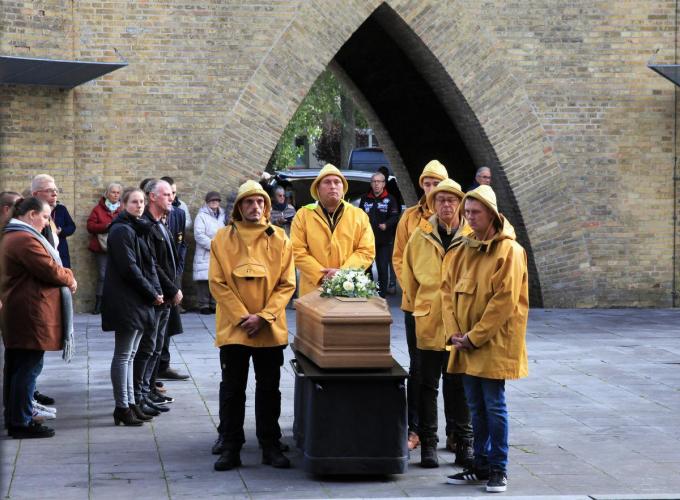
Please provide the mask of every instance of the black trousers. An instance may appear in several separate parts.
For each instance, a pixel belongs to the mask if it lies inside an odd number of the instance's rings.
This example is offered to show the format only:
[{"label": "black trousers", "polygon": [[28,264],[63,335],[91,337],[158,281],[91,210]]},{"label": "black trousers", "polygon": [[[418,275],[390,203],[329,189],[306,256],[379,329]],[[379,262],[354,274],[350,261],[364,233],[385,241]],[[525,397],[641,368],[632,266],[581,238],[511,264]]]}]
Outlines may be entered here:
[{"label": "black trousers", "polygon": [[385,245],[376,245],[376,255],[375,259],[378,276],[378,290],[379,296],[385,298],[387,289],[389,286],[389,268],[392,256],[392,244],[387,244]]},{"label": "black trousers", "polygon": [[283,365],[283,346],[263,348],[256,348],[235,344],[220,347],[220,359],[222,374],[219,394],[220,406],[219,411],[220,423],[217,431],[224,437],[226,448],[239,451],[245,441],[244,428],[246,393],[250,358],[252,357],[255,374],[255,404],[256,436],[263,448],[272,446],[281,439],[281,431],[278,422],[281,410],[281,394],[279,390],[281,365]]},{"label": "black trousers", "polygon": [[466,398],[461,374],[447,374],[447,368],[450,352],[446,351],[418,350],[420,366],[419,421],[419,436],[422,443],[434,445],[439,441],[437,436],[438,420],[437,401],[439,389],[440,378],[443,378],[442,386],[447,436],[452,435],[458,438],[472,439],[471,417]]},{"label": "black trousers", "polygon": [[411,432],[418,432],[419,424],[418,412],[420,383],[420,372],[419,351],[417,347],[415,320],[411,312],[404,311],[404,319],[406,334],[407,345],[409,354],[409,376],[407,382],[408,427]]}]

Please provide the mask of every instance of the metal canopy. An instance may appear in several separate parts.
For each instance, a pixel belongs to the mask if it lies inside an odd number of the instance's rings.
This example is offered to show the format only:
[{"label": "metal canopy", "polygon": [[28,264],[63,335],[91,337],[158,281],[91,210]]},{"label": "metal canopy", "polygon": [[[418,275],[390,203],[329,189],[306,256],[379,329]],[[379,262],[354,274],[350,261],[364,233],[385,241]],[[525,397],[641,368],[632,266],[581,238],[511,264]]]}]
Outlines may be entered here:
[{"label": "metal canopy", "polygon": [[675,85],[680,86],[680,65],[653,65],[649,64],[648,67],[675,84]]},{"label": "metal canopy", "polygon": [[120,68],[127,66],[127,63],[112,63],[90,62],[42,59],[8,56],[0,56],[0,84],[31,85],[49,86],[70,89]]}]

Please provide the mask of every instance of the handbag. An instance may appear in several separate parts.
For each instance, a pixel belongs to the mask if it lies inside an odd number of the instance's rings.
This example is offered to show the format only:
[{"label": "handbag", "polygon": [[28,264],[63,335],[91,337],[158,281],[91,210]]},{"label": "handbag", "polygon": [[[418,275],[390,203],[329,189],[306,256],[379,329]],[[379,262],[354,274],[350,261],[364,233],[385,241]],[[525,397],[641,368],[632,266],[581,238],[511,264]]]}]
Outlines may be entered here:
[{"label": "handbag", "polygon": [[99,233],[101,234],[97,234],[97,239],[101,248],[105,253],[107,250],[107,245],[108,233]]}]

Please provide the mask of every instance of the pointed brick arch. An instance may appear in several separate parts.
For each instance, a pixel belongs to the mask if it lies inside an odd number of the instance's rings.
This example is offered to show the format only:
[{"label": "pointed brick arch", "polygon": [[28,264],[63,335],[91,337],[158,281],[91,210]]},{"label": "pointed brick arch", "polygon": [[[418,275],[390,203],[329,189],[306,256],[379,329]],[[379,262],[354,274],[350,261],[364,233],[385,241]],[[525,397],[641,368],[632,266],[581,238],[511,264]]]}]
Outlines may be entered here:
[{"label": "pointed brick arch", "polygon": [[[197,178],[196,193],[206,192],[218,185],[225,191],[234,190],[243,179],[251,177],[265,165],[282,131],[316,78],[369,18],[376,20],[399,44],[405,55],[431,84],[432,90],[462,140],[474,166],[484,164],[492,166],[501,206],[518,229],[532,256],[534,287],[534,305],[543,300],[546,306],[580,306],[593,304],[593,283],[588,271],[590,260],[569,187],[543,128],[521,83],[507,66],[491,35],[483,31],[476,22],[453,2],[443,2],[425,7],[419,2],[394,1],[390,2],[332,2],[303,2],[251,77],[225,118],[224,127]],[[419,166],[404,160],[405,166],[412,179]],[[398,151],[401,143],[394,139],[394,145]]]}]

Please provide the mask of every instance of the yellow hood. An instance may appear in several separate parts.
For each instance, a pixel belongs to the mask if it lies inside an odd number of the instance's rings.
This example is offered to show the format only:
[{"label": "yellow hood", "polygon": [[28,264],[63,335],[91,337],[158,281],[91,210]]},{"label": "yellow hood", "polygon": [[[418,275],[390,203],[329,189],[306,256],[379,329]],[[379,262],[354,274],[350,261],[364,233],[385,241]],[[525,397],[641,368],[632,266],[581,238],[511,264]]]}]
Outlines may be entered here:
[{"label": "yellow hood", "polygon": [[448,179],[448,173],[445,166],[437,160],[430,160],[424,168],[419,178],[419,184],[421,188],[422,186],[423,180],[425,177],[429,177],[441,180]]},{"label": "yellow hood", "polygon": [[312,183],[310,189],[310,193],[313,199],[319,201],[318,192],[318,185],[321,180],[325,177],[331,175],[335,175],[341,178],[343,185],[343,197],[347,193],[348,189],[348,183],[347,181],[338,168],[328,162],[321,170],[316,178]]},{"label": "yellow hood", "polygon": [[465,196],[465,194],[462,190],[461,185],[452,179],[448,178],[442,180],[427,196],[427,205],[430,211],[434,213],[434,199],[436,194],[440,192],[448,192],[452,193],[457,196],[462,200]]},{"label": "yellow hood", "polygon": [[239,205],[240,201],[248,196],[257,195],[263,196],[265,201],[265,208],[263,216],[266,220],[270,220],[271,208],[271,201],[269,195],[257,181],[249,180],[242,184],[239,188],[232,212],[232,220],[236,220],[240,221],[243,220]]}]

